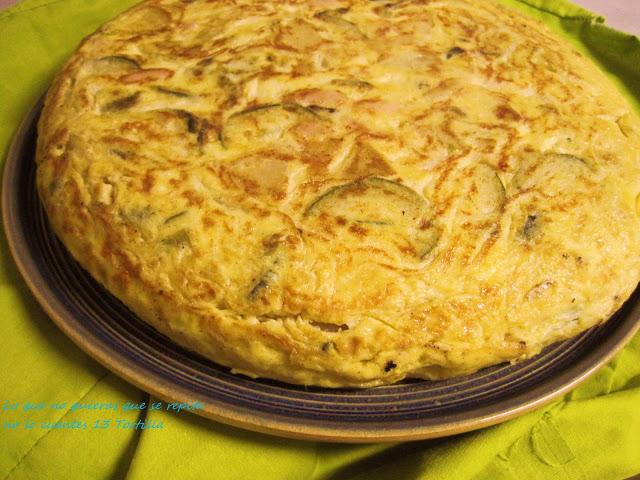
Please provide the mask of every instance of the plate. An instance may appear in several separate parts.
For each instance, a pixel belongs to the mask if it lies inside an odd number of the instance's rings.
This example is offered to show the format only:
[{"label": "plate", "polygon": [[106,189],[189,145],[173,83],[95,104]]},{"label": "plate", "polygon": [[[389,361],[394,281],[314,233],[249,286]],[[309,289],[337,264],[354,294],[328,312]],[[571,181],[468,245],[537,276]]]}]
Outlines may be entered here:
[{"label": "plate", "polygon": [[164,400],[191,403],[198,401],[204,406],[197,413],[221,422],[256,431],[295,438],[345,442],[403,441],[447,436],[495,424],[542,406],[566,392],[591,375],[628,342],[640,326],[639,288],[613,318],[603,325],[595,327],[572,339],[552,345],[537,356],[514,365],[504,364],[484,369],[472,375],[441,381],[406,381],[396,385],[362,389],[327,389],[292,385],[231,374],[229,370],[182,348],[143,322],[94,280],[71,257],[50,229],[35,188],[35,165],[36,123],[43,104],[41,100],[27,115],[15,137],[6,160],[2,188],[2,210],[4,226],[11,252],[20,271],[37,300],[55,323],[81,348],[113,372],[142,389]]}]

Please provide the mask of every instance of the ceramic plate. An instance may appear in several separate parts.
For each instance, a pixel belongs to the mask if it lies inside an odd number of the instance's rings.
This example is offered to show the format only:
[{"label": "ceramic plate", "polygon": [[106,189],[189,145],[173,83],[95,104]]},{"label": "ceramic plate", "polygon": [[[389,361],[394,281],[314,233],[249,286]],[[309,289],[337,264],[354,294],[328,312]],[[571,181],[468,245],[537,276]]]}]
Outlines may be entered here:
[{"label": "ceramic plate", "polygon": [[593,328],[573,339],[550,346],[534,358],[514,365],[504,364],[482,370],[472,375],[443,381],[408,381],[395,385],[358,390],[309,388],[231,374],[229,370],[180,347],[144,323],[89,276],[71,257],[49,228],[35,188],[35,166],[36,122],[42,106],[40,102],[26,117],[15,138],[6,161],[2,189],[2,211],[5,230],[11,251],[18,267],[34,295],[53,321],[80,347],[112,371],[144,390],[166,401],[201,402],[205,408],[197,412],[218,421],[257,431],[285,436],[329,441],[362,442],[412,440],[450,435],[494,424],[536,408],[563,394],[593,373],[627,342],[639,327],[640,309],[637,290],[629,301],[606,325]]}]

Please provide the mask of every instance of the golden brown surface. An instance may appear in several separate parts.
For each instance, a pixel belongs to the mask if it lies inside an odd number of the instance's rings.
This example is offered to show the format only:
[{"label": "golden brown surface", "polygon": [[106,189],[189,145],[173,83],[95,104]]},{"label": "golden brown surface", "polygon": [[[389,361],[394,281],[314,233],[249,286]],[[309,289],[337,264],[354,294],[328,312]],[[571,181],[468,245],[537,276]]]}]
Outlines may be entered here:
[{"label": "golden brown surface", "polygon": [[442,378],[533,355],[545,346],[607,319],[628,297],[640,279],[637,196],[640,191],[640,125],[630,108],[596,68],[538,23],[485,1],[358,1],[318,0],[305,2],[207,2],[148,1],[118,17],[86,40],[61,71],[50,90],[40,123],[38,187],[55,230],[82,265],[144,319],[180,343],[242,373],[299,383],[330,386],[365,386],[396,382],[405,377]]}]

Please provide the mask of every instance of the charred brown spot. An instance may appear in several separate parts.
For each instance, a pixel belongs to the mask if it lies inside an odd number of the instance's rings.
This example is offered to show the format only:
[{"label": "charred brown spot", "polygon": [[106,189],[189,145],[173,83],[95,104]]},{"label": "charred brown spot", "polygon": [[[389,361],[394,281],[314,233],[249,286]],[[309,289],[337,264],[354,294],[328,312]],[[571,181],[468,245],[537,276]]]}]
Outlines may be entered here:
[{"label": "charred brown spot", "polygon": [[432,224],[431,220],[423,218],[420,222],[419,227],[420,230],[426,230],[432,227],[433,224]]},{"label": "charred brown spot", "polygon": [[202,221],[204,229],[208,229],[214,226],[215,224],[215,223],[212,219],[208,217],[204,217]]},{"label": "charred brown spot", "polygon": [[441,352],[445,353],[448,351],[447,348],[446,348],[441,345],[437,344],[433,342],[427,342],[425,345],[425,347]]},{"label": "charred brown spot", "polygon": [[249,178],[244,177],[236,175],[233,175],[232,179],[234,183],[245,191],[249,196],[254,197],[258,197],[261,191],[260,184],[256,181]]},{"label": "charred brown spot", "polygon": [[131,277],[135,277],[139,276],[141,269],[140,265],[133,262],[131,260],[125,253],[117,249],[114,253],[118,259],[119,263],[124,271]]},{"label": "charred brown spot", "polygon": [[209,284],[205,282],[199,282],[193,285],[197,292],[194,296],[196,299],[209,301],[212,299],[216,298],[217,294],[216,290]]},{"label": "charred brown spot", "polygon": [[202,197],[195,192],[190,190],[186,190],[181,193],[181,194],[188,202],[190,206],[200,206],[203,204],[204,200]]},{"label": "charred brown spot", "polygon": [[339,147],[339,141],[332,139],[325,141],[307,141],[304,152],[299,160],[308,165],[313,175],[321,176],[325,174],[327,167],[331,162],[335,153]]},{"label": "charred brown spot", "polygon": [[384,371],[387,372],[389,372],[397,367],[397,364],[392,360],[388,360],[390,361],[387,361],[384,367]]},{"label": "charred brown spot", "polygon": [[145,193],[149,193],[153,187],[155,182],[155,178],[151,172],[147,171],[144,176],[143,179],[142,186],[143,190]]},{"label": "charred brown spot", "polygon": [[365,236],[368,234],[368,230],[366,228],[362,227],[361,226],[354,223],[350,225],[349,230],[352,233],[358,236]]},{"label": "charred brown spot", "polygon": [[515,121],[521,120],[522,116],[510,107],[505,105],[501,105],[496,108],[494,112],[497,117],[502,120]]},{"label": "charred brown spot", "polygon": [[269,254],[276,250],[278,246],[284,243],[287,243],[290,236],[282,232],[279,232],[266,237],[262,240],[262,244],[265,249],[265,253]]},{"label": "charred brown spot", "polygon": [[398,248],[399,251],[407,255],[412,256],[417,256],[417,253],[414,247],[410,245],[403,245]]}]

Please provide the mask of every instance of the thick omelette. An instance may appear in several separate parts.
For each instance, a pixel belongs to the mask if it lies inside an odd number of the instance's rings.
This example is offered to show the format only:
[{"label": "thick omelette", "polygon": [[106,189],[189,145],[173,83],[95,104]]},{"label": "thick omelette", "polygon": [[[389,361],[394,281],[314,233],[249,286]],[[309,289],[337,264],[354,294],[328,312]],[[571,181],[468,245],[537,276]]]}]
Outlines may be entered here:
[{"label": "thick omelette", "polygon": [[145,321],[177,342],[237,372],[307,385],[364,387],[396,382],[406,377],[438,379],[472,372],[484,366],[531,357],[549,344],[573,336],[608,319],[632,293],[640,278],[640,121],[619,93],[587,59],[536,21],[486,0],[321,0],[270,2],[254,0],[147,0],[111,21],[85,40],[54,79],[39,125],[37,186],[53,228],[79,263]]}]

